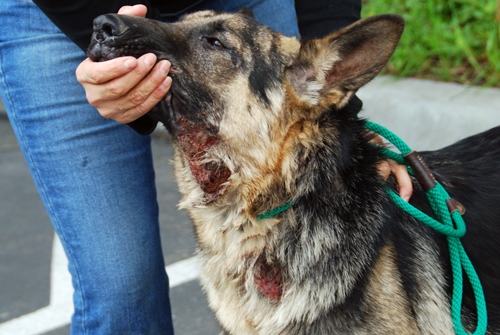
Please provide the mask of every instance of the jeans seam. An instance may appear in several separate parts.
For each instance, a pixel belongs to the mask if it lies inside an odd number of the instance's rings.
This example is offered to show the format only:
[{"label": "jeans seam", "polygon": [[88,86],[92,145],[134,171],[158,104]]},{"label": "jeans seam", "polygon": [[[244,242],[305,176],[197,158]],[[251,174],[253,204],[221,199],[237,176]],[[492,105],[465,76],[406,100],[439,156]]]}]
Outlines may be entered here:
[{"label": "jeans seam", "polygon": [[[63,229],[61,229],[61,225],[59,219],[55,213],[52,202],[47,194],[44,183],[38,173],[38,169],[35,162],[32,157],[29,147],[17,119],[17,113],[12,99],[10,95],[9,88],[6,81],[5,73],[3,67],[3,60],[0,52],[0,73],[2,73],[2,83],[5,89],[7,100],[12,108],[9,114],[9,110],[6,107],[7,115],[11,114],[10,122],[15,123],[18,130],[16,134],[18,135],[18,141],[23,143],[25,159],[30,161],[32,168],[32,177],[38,181],[38,185],[40,185],[40,189],[37,188],[39,193],[43,193],[45,199],[47,204],[47,210],[52,213],[51,219],[53,225],[57,226],[65,245],[67,245],[67,240]],[[81,292],[81,296],[83,307],[83,327],[84,333],[88,333],[85,326],[86,314],[86,307],[83,291],[84,289],[80,277],[76,261],[72,254],[70,248],[67,249],[68,257],[72,259]]]}]

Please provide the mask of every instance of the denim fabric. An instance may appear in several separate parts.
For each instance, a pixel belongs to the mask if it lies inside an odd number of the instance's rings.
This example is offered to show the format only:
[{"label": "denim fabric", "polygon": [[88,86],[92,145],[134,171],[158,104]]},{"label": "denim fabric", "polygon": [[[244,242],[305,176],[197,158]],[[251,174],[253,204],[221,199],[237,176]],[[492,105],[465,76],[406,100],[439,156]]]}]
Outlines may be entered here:
[{"label": "denim fabric", "polygon": [[158,211],[149,137],[141,137],[128,127],[103,118],[86,102],[84,90],[75,78],[75,69],[84,58],[83,52],[69,41],[32,3],[7,0],[1,0],[0,5],[0,25],[10,29],[0,29],[0,93],[13,127],[47,211],[67,253],[75,291],[74,297],[75,311],[72,321],[72,334],[167,334],[172,333],[167,279],[159,236]]},{"label": "denim fabric", "polygon": [[[76,80],[74,73],[77,66],[85,58],[84,53],[60,32],[33,3],[28,1],[0,0],[0,95],[46,209],[67,253],[75,292],[74,296],[75,312],[72,319],[71,334],[173,334],[167,280],[159,235],[158,209],[150,143],[150,137],[139,136],[129,127],[101,117],[97,111],[87,103],[84,90]],[[241,7],[253,7],[256,18],[289,35],[298,35],[293,1],[217,1],[206,1],[203,6],[220,10],[235,10]],[[276,20],[276,13],[280,13],[281,20]]]},{"label": "denim fabric", "polygon": [[209,1],[205,1],[191,10],[196,11],[207,9],[219,11],[235,12],[244,7],[251,8],[254,13],[254,18],[259,22],[285,35],[299,37],[299,33],[294,4],[294,0],[239,0],[235,1],[219,0],[213,0]]}]

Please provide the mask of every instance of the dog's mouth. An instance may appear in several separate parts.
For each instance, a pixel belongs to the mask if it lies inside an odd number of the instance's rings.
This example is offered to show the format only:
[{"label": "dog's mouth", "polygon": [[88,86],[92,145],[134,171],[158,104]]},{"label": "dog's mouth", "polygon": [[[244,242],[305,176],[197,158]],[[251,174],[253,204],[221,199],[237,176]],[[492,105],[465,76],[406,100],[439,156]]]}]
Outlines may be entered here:
[{"label": "dog's mouth", "polygon": [[87,50],[87,57],[94,62],[99,62],[111,60],[115,58],[126,56],[131,56],[138,58],[147,53],[152,53],[156,55],[158,62],[162,60],[168,60],[172,63],[171,72],[176,72],[179,71],[172,60],[173,57],[168,55],[154,46],[158,43],[151,38],[142,36],[133,36],[127,37],[126,35],[131,35],[133,34],[128,34],[121,36],[103,39],[101,31],[94,31],[91,42]]},{"label": "dog's mouth", "polygon": [[[133,52],[133,41],[127,41],[125,45],[120,45],[116,43],[116,46],[108,42],[110,41],[101,41],[93,37],[92,43],[90,45],[87,51],[87,57],[91,60],[95,62],[101,62],[110,60],[118,57],[127,56],[140,57],[144,53],[137,52]],[[93,34],[96,35],[96,33]]]}]

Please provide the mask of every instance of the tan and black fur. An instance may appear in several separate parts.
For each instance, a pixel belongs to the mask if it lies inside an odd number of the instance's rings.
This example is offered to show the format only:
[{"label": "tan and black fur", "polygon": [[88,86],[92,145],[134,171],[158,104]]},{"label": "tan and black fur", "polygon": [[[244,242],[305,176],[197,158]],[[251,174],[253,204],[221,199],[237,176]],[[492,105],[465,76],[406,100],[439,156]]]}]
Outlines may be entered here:
[{"label": "tan and black fur", "polygon": [[[169,24],[129,16],[107,15],[96,18],[93,42],[88,52],[89,58],[98,61],[125,55],[139,56],[150,51],[171,62],[172,88],[163,101],[149,116],[164,123],[171,135],[175,151],[175,174],[182,197],[179,207],[187,210],[193,220],[197,236],[203,286],[210,304],[226,333],[235,335],[324,334],[454,334],[450,313],[451,274],[445,238],[406,214],[389,199],[383,184],[396,188],[392,178],[385,182],[377,171],[377,165],[384,159],[376,148],[368,144],[371,137],[357,115],[362,105],[353,94],[380,71],[394,51],[403,30],[403,20],[397,15],[381,15],[365,19],[322,39],[302,42],[279,34],[256,22],[247,11],[233,14],[205,11],[185,16],[179,23]],[[499,256],[497,244],[500,230],[500,208],[497,203],[500,192],[500,180],[497,166],[500,161],[500,128],[496,128],[435,152],[422,153],[431,169],[453,197],[466,205],[469,232],[462,240],[483,284],[489,311],[489,334],[499,334]],[[463,320],[469,330],[475,329],[475,310],[470,288],[465,286]],[[415,184],[414,205],[429,213],[429,207],[419,186]],[[258,216],[290,202],[295,203],[292,207],[272,217],[259,220]]]}]

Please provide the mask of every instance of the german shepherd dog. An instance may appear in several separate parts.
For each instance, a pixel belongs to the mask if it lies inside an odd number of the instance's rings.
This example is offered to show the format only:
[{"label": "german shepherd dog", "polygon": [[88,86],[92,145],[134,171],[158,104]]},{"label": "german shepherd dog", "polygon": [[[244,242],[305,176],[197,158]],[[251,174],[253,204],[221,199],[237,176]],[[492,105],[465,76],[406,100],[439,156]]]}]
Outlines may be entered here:
[{"label": "german shepherd dog", "polygon": [[[396,15],[380,15],[361,20],[342,30],[318,40],[300,41],[282,35],[256,22],[247,9],[234,14],[203,11],[185,16],[179,22],[170,24],[124,15],[105,15],[96,19],[93,40],[87,55],[96,62],[126,55],[137,57],[149,52],[171,62],[172,88],[156,110],[148,116],[164,123],[172,137],[176,180],[183,196],[179,207],[187,210],[194,223],[202,272],[201,281],[209,302],[226,334],[245,335],[311,334],[422,334],[437,335],[454,333],[450,309],[452,280],[446,238],[404,212],[386,194],[384,184],[397,191],[393,176],[386,180],[379,175],[377,166],[385,160],[379,149],[368,143],[373,136],[357,116],[362,104],[354,97],[355,92],[379,73],[392,54],[403,31],[404,20]],[[500,161],[500,128],[495,128],[437,151],[421,153],[437,179],[467,210],[465,215],[468,231],[462,242],[483,284],[489,315],[488,334],[500,334],[500,262],[498,243],[500,239],[500,179],[498,168]],[[462,317],[466,329],[473,331],[476,324],[475,302],[470,287],[465,284]],[[415,183],[411,203],[427,213],[431,211],[421,187]],[[274,216],[262,215],[278,208]]]}]

